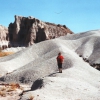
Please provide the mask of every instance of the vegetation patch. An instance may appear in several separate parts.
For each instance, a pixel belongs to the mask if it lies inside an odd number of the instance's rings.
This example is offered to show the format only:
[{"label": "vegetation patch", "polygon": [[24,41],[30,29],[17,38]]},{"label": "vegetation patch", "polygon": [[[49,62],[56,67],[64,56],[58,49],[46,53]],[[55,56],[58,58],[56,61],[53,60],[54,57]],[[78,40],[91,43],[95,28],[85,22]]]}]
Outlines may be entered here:
[{"label": "vegetation patch", "polygon": [[0,57],[8,56],[9,55],[14,54],[14,52],[0,52]]},{"label": "vegetation patch", "polygon": [[5,97],[9,95],[11,96],[15,94],[14,93],[13,91],[17,91],[15,90],[19,89],[23,91],[21,86],[20,88],[20,85],[16,83],[12,83],[10,84],[0,84],[0,97]]}]

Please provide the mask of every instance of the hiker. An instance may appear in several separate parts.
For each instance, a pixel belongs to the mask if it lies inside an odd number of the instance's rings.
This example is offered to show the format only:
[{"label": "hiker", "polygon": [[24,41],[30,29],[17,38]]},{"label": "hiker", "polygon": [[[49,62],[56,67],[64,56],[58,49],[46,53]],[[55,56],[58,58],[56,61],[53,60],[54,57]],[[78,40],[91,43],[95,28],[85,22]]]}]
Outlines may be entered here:
[{"label": "hiker", "polygon": [[57,57],[56,60],[57,58],[58,70],[59,68],[59,73],[62,73],[62,65],[64,58],[61,54],[61,52],[59,52]]}]

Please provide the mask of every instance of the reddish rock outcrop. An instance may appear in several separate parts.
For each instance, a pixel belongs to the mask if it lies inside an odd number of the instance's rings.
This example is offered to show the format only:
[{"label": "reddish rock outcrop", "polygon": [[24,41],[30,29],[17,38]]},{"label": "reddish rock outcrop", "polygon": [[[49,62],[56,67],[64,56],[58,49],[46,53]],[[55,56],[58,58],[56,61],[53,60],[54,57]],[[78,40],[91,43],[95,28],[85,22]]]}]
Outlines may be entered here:
[{"label": "reddish rock outcrop", "polygon": [[11,46],[28,46],[33,44],[36,43],[46,40],[51,39],[53,39],[57,37],[63,36],[69,33],[72,34],[73,32],[68,28],[64,25],[60,25],[60,24],[57,25],[52,23],[46,22],[44,22],[30,16],[29,17],[15,16],[15,20],[14,23],[10,23],[9,26],[9,38]]}]

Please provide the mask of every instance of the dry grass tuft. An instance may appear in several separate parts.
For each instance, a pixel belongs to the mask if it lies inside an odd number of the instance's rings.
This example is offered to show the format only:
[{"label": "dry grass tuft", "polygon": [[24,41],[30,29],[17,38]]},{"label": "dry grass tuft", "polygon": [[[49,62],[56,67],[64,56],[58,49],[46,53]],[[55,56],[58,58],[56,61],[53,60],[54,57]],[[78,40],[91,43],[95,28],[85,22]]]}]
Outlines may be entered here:
[{"label": "dry grass tuft", "polygon": [[7,92],[14,91],[19,88],[20,88],[20,85],[16,83],[10,83],[12,84],[7,84],[4,86],[8,88]]},{"label": "dry grass tuft", "polygon": [[0,52],[0,57],[8,56],[9,55],[14,54],[14,52]]},{"label": "dry grass tuft", "polygon": [[4,91],[0,91],[0,96],[5,97],[6,96],[6,92]]},{"label": "dry grass tuft", "polygon": [[16,88],[20,88],[20,85],[16,83],[11,83],[10,85],[12,89]]},{"label": "dry grass tuft", "polygon": [[28,100],[33,100],[34,98],[31,94]]},{"label": "dry grass tuft", "polygon": [[5,91],[6,89],[6,87],[2,87],[0,90],[1,91]]}]

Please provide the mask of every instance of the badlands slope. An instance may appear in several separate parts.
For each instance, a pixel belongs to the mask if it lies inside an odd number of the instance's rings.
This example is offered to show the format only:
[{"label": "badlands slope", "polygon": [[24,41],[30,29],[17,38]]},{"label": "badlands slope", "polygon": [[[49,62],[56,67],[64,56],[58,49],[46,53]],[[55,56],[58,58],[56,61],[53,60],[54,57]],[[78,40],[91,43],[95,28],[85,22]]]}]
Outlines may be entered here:
[{"label": "badlands slope", "polygon": [[[34,95],[34,100],[100,100],[100,72],[94,68],[89,65],[96,64],[100,64],[100,30],[93,30],[95,31],[90,31],[77,34],[69,35],[54,39],[35,44],[27,48],[23,49],[19,51],[14,54],[4,57],[0,58],[0,75],[2,76],[0,79],[0,83],[4,82],[8,83],[15,82],[21,84],[28,84],[30,88],[31,91],[28,91],[24,93],[20,100],[27,100],[30,95]],[[61,52],[64,57],[63,69],[63,73],[58,73],[56,58],[59,52]],[[89,60],[89,64],[82,59],[85,58]],[[81,55],[83,57],[78,57]]]}]

